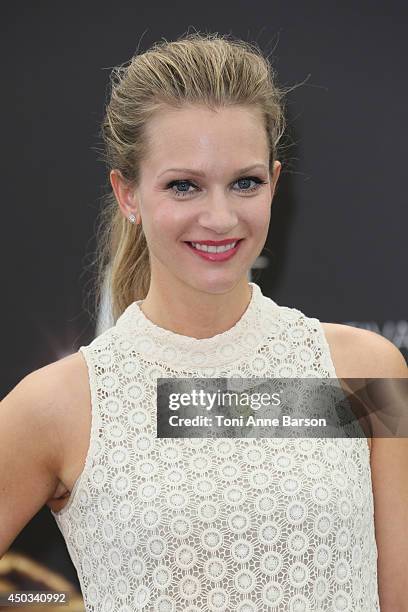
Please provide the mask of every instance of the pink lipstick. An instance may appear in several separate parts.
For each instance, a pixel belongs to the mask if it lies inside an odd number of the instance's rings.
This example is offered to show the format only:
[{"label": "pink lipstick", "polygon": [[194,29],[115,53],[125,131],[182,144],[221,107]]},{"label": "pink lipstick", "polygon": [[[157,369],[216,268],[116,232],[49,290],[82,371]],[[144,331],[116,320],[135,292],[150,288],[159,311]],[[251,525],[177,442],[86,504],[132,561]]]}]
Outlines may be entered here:
[{"label": "pink lipstick", "polygon": [[[225,261],[233,257],[237,251],[243,239],[235,238],[231,238],[220,241],[210,241],[212,240],[184,242],[188,248],[202,258],[211,261]],[[235,245],[228,249],[216,252],[216,247],[228,247],[228,245]],[[203,244],[207,249],[207,250],[199,249]],[[209,247],[212,250],[208,250]]]}]

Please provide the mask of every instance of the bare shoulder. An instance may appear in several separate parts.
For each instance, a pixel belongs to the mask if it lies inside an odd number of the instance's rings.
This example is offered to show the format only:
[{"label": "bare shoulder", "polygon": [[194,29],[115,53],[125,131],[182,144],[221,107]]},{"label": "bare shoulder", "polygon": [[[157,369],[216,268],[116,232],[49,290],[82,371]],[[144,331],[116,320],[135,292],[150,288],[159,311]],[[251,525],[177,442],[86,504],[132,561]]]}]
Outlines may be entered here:
[{"label": "bare shoulder", "polygon": [[45,366],[33,372],[30,376],[36,377],[38,381],[48,385],[60,394],[61,404],[64,404],[64,400],[72,400],[83,388],[88,386],[88,379],[87,366],[84,358],[81,352],[78,351],[59,360]]},{"label": "bare shoulder", "polygon": [[[86,362],[81,352],[79,351],[38,369],[25,376],[11,392],[8,397],[12,398],[14,404],[20,407],[26,406],[30,413],[35,413],[44,431],[44,444],[48,444],[53,447],[52,458],[52,467],[57,479],[57,486],[51,498],[58,497],[67,491],[68,487],[64,481],[70,482],[70,474],[66,470],[66,464],[72,465],[72,450],[78,442],[77,450],[83,439],[83,431],[87,431],[90,421],[90,395],[88,374]],[[75,466],[73,477],[75,477]]]},{"label": "bare shoulder", "polygon": [[54,422],[86,384],[87,378],[87,370],[85,362],[79,351],[66,357],[35,370],[23,377],[4,399],[24,407],[28,407],[43,420],[49,418]]},{"label": "bare shoulder", "polygon": [[[321,323],[328,343],[336,374],[338,378],[408,378],[408,369],[405,359],[397,347],[385,337],[372,331],[341,324],[327,323]],[[382,446],[388,440],[380,440],[368,437],[367,441],[370,449]]]},{"label": "bare shoulder", "polygon": [[337,376],[343,378],[393,378],[408,377],[408,368],[404,357],[397,347],[385,337],[375,332],[347,325],[330,323],[321,323],[330,349]]},{"label": "bare shoulder", "polygon": [[21,392],[28,396],[38,404],[37,408],[43,412],[48,413],[57,426],[64,424],[72,409],[88,392],[88,381],[87,366],[82,355],[79,351],[29,373],[15,388],[16,392],[21,386]]}]

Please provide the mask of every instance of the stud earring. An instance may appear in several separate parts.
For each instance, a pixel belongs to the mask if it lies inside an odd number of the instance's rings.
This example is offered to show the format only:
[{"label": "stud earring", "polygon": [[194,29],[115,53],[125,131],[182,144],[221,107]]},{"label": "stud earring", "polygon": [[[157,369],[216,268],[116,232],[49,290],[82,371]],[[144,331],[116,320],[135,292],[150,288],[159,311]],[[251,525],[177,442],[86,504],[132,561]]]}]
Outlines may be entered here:
[{"label": "stud earring", "polygon": [[129,218],[129,219],[131,223],[135,223],[136,219],[135,215],[132,213],[131,213],[128,218]]}]

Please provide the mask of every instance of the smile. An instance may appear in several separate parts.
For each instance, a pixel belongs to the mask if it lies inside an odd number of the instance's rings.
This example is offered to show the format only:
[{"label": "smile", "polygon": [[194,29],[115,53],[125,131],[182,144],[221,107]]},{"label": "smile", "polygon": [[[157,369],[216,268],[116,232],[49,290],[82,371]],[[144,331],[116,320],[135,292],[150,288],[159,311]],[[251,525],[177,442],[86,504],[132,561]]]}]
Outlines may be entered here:
[{"label": "smile", "polygon": [[189,249],[197,255],[207,260],[212,261],[224,261],[231,258],[237,251],[243,239],[225,245],[219,246],[206,245],[195,243],[189,242],[185,242]]}]

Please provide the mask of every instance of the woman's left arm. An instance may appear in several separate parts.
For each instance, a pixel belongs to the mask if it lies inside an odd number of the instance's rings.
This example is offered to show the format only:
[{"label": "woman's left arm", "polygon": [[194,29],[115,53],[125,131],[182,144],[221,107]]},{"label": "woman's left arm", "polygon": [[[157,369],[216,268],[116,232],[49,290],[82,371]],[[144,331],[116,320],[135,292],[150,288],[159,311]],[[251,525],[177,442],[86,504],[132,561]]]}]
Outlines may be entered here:
[{"label": "woman's left arm", "polygon": [[[373,488],[375,529],[378,554],[378,582],[380,606],[381,612],[408,612],[408,437],[385,438],[373,437],[372,441],[371,460],[371,471]],[[371,362],[370,377],[381,378],[408,378],[408,369],[404,358],[398,349],[390,342],[378,334],[371,335],[370,339],[366,336],[372,352],[369,358]]]}]

